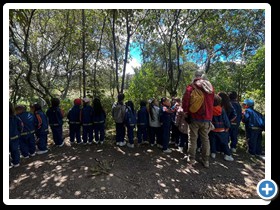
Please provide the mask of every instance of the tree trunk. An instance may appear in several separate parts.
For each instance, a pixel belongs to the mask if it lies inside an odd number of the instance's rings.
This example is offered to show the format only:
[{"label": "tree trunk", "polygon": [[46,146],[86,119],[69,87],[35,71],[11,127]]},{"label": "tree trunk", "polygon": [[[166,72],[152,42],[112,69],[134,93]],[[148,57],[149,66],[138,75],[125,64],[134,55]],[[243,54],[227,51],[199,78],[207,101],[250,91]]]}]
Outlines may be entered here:
[{"label": "tree trunk", "polygon": [[83,97],[86,97],[86,72],[85,65],[86,67],[85,52],[85,13],[83,8],[82,10],[82,26],[83,30],[82,39],[82,52],[83,68]]}]

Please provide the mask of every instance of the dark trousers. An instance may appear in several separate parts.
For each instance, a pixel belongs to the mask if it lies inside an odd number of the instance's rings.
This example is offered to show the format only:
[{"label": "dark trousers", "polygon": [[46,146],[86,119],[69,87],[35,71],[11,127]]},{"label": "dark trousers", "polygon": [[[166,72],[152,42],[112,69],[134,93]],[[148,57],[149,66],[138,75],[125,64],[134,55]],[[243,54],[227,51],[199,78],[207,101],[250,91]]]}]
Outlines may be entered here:
[{"label": "dark trousers", "polygon": [[260,130],[252,130],[251,128],[250,132],[250,136],[248,140],[249,152],[252,155],[261,155],[262,153],[262,130],[258,129]]},{"label": "dark trousers", "polygon": [[94,125],[95,139],[96,142],[100,142],[99,141],[103,142],[105,137],[105,127],[104,123],[99,123]]},{"label": "dark trousers", "polygon": [[81,134],[80,130],[81,126],[77,124],[71,124],[69,125],[70,137],[70,142],[73,143],[74,143],[76,137],[77,144],[78,143],[82,142],[81,141]]},{"label": "dark trousers", "polygon": [[63,142],[63,132],[62,125],[58,125],[60,126],[51,126],[52,134],[53,134],[53,138],[55,145],[61,145]]},{"label": "dark trousers", "polygon": [[186,144],[186,149],[188,149],[188,134],[183,133],[178,130],[179,138],[179,144],[178,142],[179,147],[184,147]]},{"label": "dark trousers", "polygon": [[124,123],[116,123],[116,142],[124,142],[125,132],[125,128]]},{"label": "dark trousers", "polygon": [[167,150],[168,148],[169,141],[170,137],[170,123],[163,123],[161,127],[162,129],[162,142],[163,150]]},{"label": "dark trousers", "polygon": [[130,144],[134,144],[134,130],[135,126],[133,126],[127,125],[127,133],[128,139]]},{"label": "dark trousers", "polygon": [[19,164],[20,160],[19,144],[19,138],[11,140],[9,142],[9,150],[11,154],[11,157],[12,161],[11,161],[14,165]]},{"label": "dark trousers", "polygon": [[173,142],[177,144],[179,144],[180,132],[178,128],[174,123],[173,121],[171,124],[172,135],[171,133],[171,142]]},{"label": "dark trousers", "polygon": [[35,141],[34,133],[26,135],[20,137],[19,144],[20,145],[20,149],[22,156],[26,157],[30,155],[30,154],[34,154],[36,150],[36,146]]},{"label": "dark trousers", "polygon": [[88,126],[83,126],[83,133],[82,135],[83,143],[88,143],[86,142],[92,143],[93,139],[93,125],[86,125]]},{"label": "dark trousers", "polygon": [[137,133],[138,143],[142,143],[142,139],[144,141],[147,141],[147,126],[145,125],[138,125],[137,128]]},{"label": "dark trousers", "polygon": [[150,142],[151,144],[155,144],[155,139],[156,137],[156,141],[157,143],[162,145],[161,132],[161,128],[159,127],[151,127],[149,128],[150,132]]},{"label": "dark trousers", "polygon": [[211,153],[216,153],[217,151],[217,142],[220,147],[222,152],[223,152],[227,155],[231,155],[231,152],[228,145],[228,140],[229,136],[228,132],[212,132],[212,130],[209,134],[210,145],[210,149]]},{"label": "dark trousers", "polygon": [[232,148],[236,148],[238,140],[237,136],[238,137],[239,126],[237,125],[231,125],[229,132],[230,140],[231,140],[230,147]]},{"label": "dark trousers", "polygon": [[41,132],[36,134],[37,138],[37,146],[40,151],[44,151],[47,150],[47,137],[48,133],[46,132]]}]

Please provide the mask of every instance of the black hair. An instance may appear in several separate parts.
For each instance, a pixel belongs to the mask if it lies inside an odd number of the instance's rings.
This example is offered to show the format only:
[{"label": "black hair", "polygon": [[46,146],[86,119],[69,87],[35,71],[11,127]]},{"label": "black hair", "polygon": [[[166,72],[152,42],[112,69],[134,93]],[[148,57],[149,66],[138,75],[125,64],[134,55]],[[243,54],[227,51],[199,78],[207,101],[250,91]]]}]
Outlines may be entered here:
[{"label": "black hair", "polygon": [[52,98],[51,101],[52,108],[53,106],[54,108],[59,106],[60,102],[61,101],[57,98]]},{"label": "black hair", "polygon": [[140,102],[140,107],[146,106],[146,101],[142,100]]},{"label": "black hair", "polygon": [[105,112],[101,104],[101,102],[99,98],[94,98],[93,103],[93,108],[94,112],[93,113],[94,116],[99,116],[103,113],[105,113]]},{"label": "black hair", "polygon": [[225,109],[226,113],[230,113],[231,109],[232,109],[232,105],[231,105],[229,96],[224,92],[220,92],[217,94],[221,97],[222,101],[221,104],[224,109]]},{"label": "black hair", "polygon": [[37,103],[33,104],[32,108],[33,107],[35,112],[41,110],[42,110],[41,105]]},{"label": "black hair", "polygon": [[118,94],[117,99],[118,97],[118,102],[120,102],[124,100],[125,96],[123,93],[119,93],[121,94]]},{"label": "black hair", "polygon": [[236,100],[237,98],[237,92],[235,91],[231,91],[229,94],[230,101],[231,100]]},{"label": "black hair", "polygon": [[214,97],[214,104],[212,105],[216,106],[221,105],[222,99],[219,95],[215,94]]},{"label": "black hair", "polygon": [[133,102],[129,100],[129,101],[126,102],[126,105],[130,107],[133,113],[136,112],[134,110],[134,106]]}]

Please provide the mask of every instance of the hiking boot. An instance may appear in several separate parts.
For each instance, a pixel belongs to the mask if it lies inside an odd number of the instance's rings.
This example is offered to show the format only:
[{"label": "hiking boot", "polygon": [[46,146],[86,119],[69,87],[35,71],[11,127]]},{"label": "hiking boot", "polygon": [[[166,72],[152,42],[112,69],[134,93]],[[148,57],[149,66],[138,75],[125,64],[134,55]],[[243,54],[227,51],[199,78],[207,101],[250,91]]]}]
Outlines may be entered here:
[{"label": "hiking boot", "polygon": [[233,157],[230,155],[225,155],[224,158],[224,160],[229,161],[234,161]]},{"label": "hiking boot", "polygon": [[214,160],[216,157],[216,153],[211,153],[211,156]]}]

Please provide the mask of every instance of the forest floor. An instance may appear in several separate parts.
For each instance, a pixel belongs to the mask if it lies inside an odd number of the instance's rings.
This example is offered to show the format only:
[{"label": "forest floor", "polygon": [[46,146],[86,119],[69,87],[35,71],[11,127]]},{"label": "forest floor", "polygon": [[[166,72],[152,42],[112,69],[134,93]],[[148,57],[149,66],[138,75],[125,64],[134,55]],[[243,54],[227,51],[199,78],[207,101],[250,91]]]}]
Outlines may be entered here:
[{"label": "forest floor", "polygon": [[192,166],[187,163],[185,156],[186,151],[180,153],[174,145],[170,146],[172,153],[166,154],[156,147],[152,147],[149,145],[141,145],[132,149],[127,147],[119,147],[115,145],[114,135],[108,131],[104,145],[91,145],[75,144],[71,146],[69,141],[69,137],[65,137],[65,145],[61,148],[53,145],[49,138],[49,145],[50,151],[45,154],[35,156],[28,159],[21,159],[21,166],[9,170],[9,199],[123,199],[238,199],[255,199],[259,198],[256,191],[256,187],[259,181],[265,177],[265,165],[264,161],[251,157],[243,148],[238,148],[237,152],[233,156],[235,160],[231,163],[224,160],[221,154],[217,154],[216,159],[210,159],[210,168],[204,168],[200,162],[200,154],[197,155],[197,164]]}]

